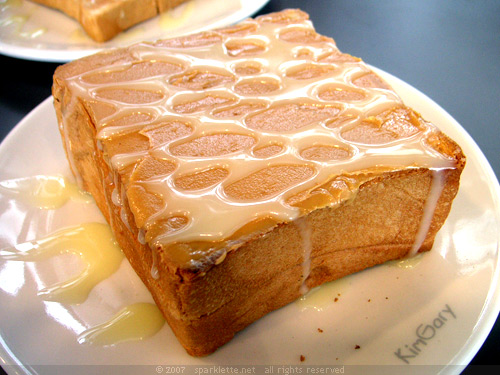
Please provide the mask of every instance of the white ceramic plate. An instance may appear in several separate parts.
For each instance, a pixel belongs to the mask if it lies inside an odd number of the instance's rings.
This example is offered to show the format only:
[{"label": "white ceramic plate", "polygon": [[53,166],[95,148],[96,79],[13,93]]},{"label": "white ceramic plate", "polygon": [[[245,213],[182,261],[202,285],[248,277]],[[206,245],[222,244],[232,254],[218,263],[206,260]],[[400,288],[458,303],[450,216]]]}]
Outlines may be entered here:
[{"label": "white ceramic plate", "polygon": [[132,27],[106,43],[97,43],[87,36],[79,24],[61,12],[27,1],[15,0],[0,1],[0,53],[14,57],[47,62],[67,62],[86,55],[92,54],[102,49],[125,46],[135,42],[148,41],[171,37],[229,25],[252,15],[264,6],[270,0],[191,0],[171,11]]},{"label": "white ceramic plate", "polygon": [[[127,262],[123,262],[119,271],[96,287],[86,302],[77,306],[42,301],[36,294],[41,271],[49,272],[58,266],[50,260],[35,268],[32,264],[0,260],[0,362],[10,374],[99,373],[213,373],[223,367],[230,370],[255,367],[256,373],[285,373],[297,365],[304,374],[309,369],[331,369],[351,374],[373,372],[396,374],[412,372],[458,374],[473,357],[488,335],[500,309],[499,280],[500,188],[492,170],[479,148],[459,124],[435,103],[412,87],[385,73],[380,72],[412,107],[437,124],[461,145],[468,159],[461,186],[448,220],[437,237],[434,249],[411,268],[405,269],[386,264],[350,276],[320,289],[319,310],[293,303],[257,321],[212,355],[204,358],[194,358],[187,355],[166,325],[153,338],[106,347],[85,346],[77,343],[76,337],[85,328],[110,319],[123,305],[152,299]],[[69,174],[58,131],[51,99],[47,99],[23,120],[0,146],[0,168],[2,180],[36,175]],[[71,203],[56,211],[29,211],[22,203],[0,196],[0,248],[50,233],[57,228],[102,219],[96,208]],[[28,211],[32,222],[29,229],[19,234]],[[339,294],[339,301],[331,302]]]}]

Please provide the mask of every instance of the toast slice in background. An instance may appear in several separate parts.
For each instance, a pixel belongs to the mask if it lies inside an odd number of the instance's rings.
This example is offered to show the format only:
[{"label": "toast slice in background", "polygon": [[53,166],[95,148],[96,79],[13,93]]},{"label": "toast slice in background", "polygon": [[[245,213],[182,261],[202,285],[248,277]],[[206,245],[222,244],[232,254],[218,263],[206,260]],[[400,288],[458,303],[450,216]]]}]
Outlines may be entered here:
[{"label": "toast slice in background", "polygon": [[152,18],[161,13],[171,9],[187,0],[75,0],[30,0],[52,8],[58,9],[79,22],[87,34],[94,40],[98,42],[104,42],[111,39],[123,31],[141,22]]}]

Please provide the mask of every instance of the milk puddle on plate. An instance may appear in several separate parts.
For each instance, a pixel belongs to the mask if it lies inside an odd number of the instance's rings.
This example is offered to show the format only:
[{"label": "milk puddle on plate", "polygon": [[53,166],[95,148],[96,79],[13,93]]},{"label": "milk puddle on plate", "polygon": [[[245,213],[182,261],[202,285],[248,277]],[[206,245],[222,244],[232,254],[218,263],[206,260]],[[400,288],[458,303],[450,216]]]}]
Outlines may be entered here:
[{"label": "milk puddle on plate", "polygon": [[0,0],[0,26],[4,31],[5,34],[10,32],[11,35],[19,37],[23,39],[34,39],[44,34],[48,31],[45,27],[35,27],[37,28],[30,27],[29,22],[32,15],[23,11],[22,5],[22,0]]},{"label": "milk puddle on plate", "polygon": [[[94,287],[117,271],[124,258],[123,254],[118,246],[108,225],[92,222],[58,230],[41,239],[25,242],[9,248],[0,249],[0,260],[9,261],[40,262],[62,254],[72,254],[78,256],[84,266],[83,271],[75,276],[39,290],[38,295],[45,300],[67,304],[79,304],[84,302]],[[157,306],[151,303],[136,303],[125,307],[109,320],[82,332],[78,338],[78,342],[103,346],[114,345],[124,341],[141,340],[154,335],[161,329],[165,321]],[[0,193],[6,195],[40,209],[53,210],[61,207],[70,200],[91,203],[92,199],[90,195],[82,191],[74,184],[67,181],[64,177],[38,175],[32,177],[0,181]]]},{"label": "milk puddle on plate", "polygon": [[39,175],[31,177],[0,181],[0,192],[17,200],[19,200],[41,209],[56,209],[61,207],[70,200],[90,203],[93,199],[91,195],[81,190],[75,184],[68,182],[63,176],[52,176]]},{"label": "milk puddle on plate", "polygon": [[[339,301],[344,293],[349,289],[353,275],[349,275],[344,277],[321,285],[312,289],[295,301],[295,302],[301,311],[310,310],[322,311],[326,309],[334,303]],[[383,265],[404,269],[412,269],[418,266],[422,260],[424,253],[421,253],[414,256],[384,263]]]},{"label": "milk puddle on plate", "polygon": [[298,299],[295,302],[301,311],[312,309],[318,311],[322,311],[341,299],[342,294],[348,290],[351,283],[351,279],[349,275],[344,277],[324,284],[323,284],[308,291],[308,292]]},{"label": "milk puddle on plate", "polygon": [[419,253],[419,254],[409,257],[397,260],[387,262],[386,264],[391,267],[395,267],[403,269],[412,269],[419,265],[422,260],[423,256],[424,253]]},{"label": "milk puddle on plate", "polygon": [[3,249],[1,255],[2,259],[32,262],[42,261],[61,254],[68,253],[77,255],[85,265],[83,272],[72,278],[42,289],[37,293],[45,300],[59,302],[67,304],[79,304],[84,302],[93,288],[100,282],[112,275],[119,267],[124,257],[114,238],[108,225],[100,223],[86,223],[81,225],[57,231],[42,239],[19,244],[12,248]]},{"label": "milk puddle on plate", "polygon": [[140,340],[154,335],[162,328],[165,322],[162,314],[155,304],[149,303],[136,303],[125,307],[121,310],[112,318],[106,322],[98,325],[83,332],[78,336],[78,343],[84,343],[104,346],[113,345],[122,342],[134,340]]},{"label": "milk puddle on plate", "polygon": [[189,1],[159,15],[159,19],[160,19],[159,23],[162,30],[169,30],[173,29],[178,28],[184,25],[193,12],[195,8],[194,1]]}]

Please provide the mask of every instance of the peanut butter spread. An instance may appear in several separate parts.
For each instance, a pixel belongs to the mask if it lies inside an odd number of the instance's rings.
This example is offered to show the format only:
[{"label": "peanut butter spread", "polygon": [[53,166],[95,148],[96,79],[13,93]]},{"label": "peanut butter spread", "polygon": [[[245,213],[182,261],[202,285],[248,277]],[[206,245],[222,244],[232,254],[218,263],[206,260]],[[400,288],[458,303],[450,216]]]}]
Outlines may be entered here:
[{"label": "peanut butter spread", "polygon": [[[453,157],[440,152],[428,141],[438,137],[438,130],[404,105],[396,93],[362,61],[339,51],[333,39],[317,34],[306,14],[296,9],[246,20],[232,27],[157,42],[137,44],[125,49],[103,54],[104,63],[93,66],[75,66],[73,73],[65,77],[66,84],[74,93],[73,100],[84,105],[96,129],[97,145],[117,180],[112,204],[120,206],[127,200],[134,219],[122,215],[123,221],[134,220],[141,240],[153,248],[168,252],[170,258],[181,264],[197,262],[215,249],[236,247],[245,238],[256,233],[263,233],[279,223],[292,221],[315,209],[335,205],[351,197],[360,185],[380,172],[422,167],[438,170],[456,166]],[[63,118],[61,130],[64,134],[67,118]]]}]

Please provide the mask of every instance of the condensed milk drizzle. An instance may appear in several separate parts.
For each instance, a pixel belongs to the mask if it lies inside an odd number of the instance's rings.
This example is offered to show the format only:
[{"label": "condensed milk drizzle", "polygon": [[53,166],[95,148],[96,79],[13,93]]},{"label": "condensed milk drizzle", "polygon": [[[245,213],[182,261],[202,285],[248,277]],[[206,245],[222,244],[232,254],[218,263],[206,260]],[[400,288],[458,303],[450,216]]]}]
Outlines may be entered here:
[{"label": "condensed milk drizzle", "polygon": [[[290,222],[307,213],[308,208],[289,205],[289,198],[312,190],[338,176],[352,175],[379,168],[385,171],[395,171],[412,166],[438,170],[455,167],[453,162],[427,145],[426,138],[438,130],[405,107],[400,98],[362,62],[339,51],[333,40],[315,33],[311,23],[298,15],[296,22],[285,24],[265,18],[247,21],[235,29],[229,28],[174,40],[138,44],[128,48],[123,58],[109,67],[95,69],[66,79],[66,84],[77,94],[72,96],[89,106],[99,103],[113,109],[104,116],[94,116],[98,139],[107,163],[119,174],[130,173],[125,189],[135,216],[141,207],[141,202],[135,202],[130,191],[138,187],[154,201],[161,201],[139,226],[151,248],[166,247],[172,244],[202,241],[221,242],[256,218],[270,217],[276,222]],[[178,178],[218,168],[228,172],[222,179],[209,186],[187,189],[177,186]],[[148,230],[176,215],[186,218],[186,226],[149,235]],[[142,164],[153,158],[159,164],[175,166],[166,172],[140,175]],[[269,192],[258,185],[259,178],[279,170],[274,179],[276,189]],[[116,151],[112,142],[132,134],[136,143]],[[256,151],[266,145],[278,145],[280,152],[261,158]],[[165,125],[164,141],[149,135]],[[64,117],[62,127],[69,120],[70,110]],[[318,156],[305,150],[320,150]]]},{"label": "condensed milk drizzle", "polygon": [[306,284],[306,281],[310,273],[311,269],[311,255],[312,249],[311,234],[311,230],[308,223],[306,218],[301,217],[294,221],[294,222],[298,229],[301,237],[303,253],[302,272],[302,283],[300,287],[300,291],[302,295],[306,294],[309,290]]},{"label": "condensed milk drizzle", "polygon": [[431,225],[434,212],[445,185],[446,176],[442,170],[432,170],[432,180],[429,195],[428,195],[425,203],[422,217],[418,231],[412,247],[407,256],[410,257],[416,255],[424,241]]}]

